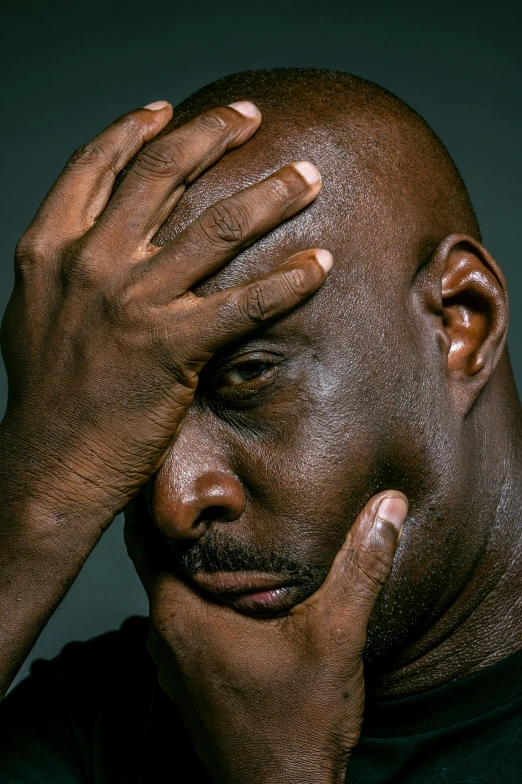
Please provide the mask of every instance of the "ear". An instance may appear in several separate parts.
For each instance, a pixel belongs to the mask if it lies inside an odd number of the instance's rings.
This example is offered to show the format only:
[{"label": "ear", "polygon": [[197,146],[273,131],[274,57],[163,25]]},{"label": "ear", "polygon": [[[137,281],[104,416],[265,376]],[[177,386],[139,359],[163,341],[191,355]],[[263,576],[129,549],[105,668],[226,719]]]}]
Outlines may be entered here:
[{"label": "ear", "polygon": [[501,356],[505,344],[508,321],[508,297],[505,279],[497,263],[484,247],[472,237],[464,234],[451,234],[443,239],[432,254],[430,266],[436,277],[438,291],[435,297],[438,301],[435,311],[439,318],[439,333],[440,345],[445,353],[448,373],[457,409],[463,417],[467,414],[492,374]]}]

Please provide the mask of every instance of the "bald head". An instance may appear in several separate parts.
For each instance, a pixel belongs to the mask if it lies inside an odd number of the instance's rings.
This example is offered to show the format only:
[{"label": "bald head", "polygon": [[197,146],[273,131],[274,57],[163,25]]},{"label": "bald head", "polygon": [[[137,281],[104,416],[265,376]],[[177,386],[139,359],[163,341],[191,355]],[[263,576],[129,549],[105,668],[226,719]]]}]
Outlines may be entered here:
[{"label": "bald head", "polygon": [[479,229],[464,183],[444,146],[425,122],[406,104],[381,87],[358,77],[335,71],[291,68],[244,72],[229,76],[204,87],[181,103],[175,110],[174,124],[179,125],[210,108],[240,100],[253,100],[263,113],[263,123],[253,139],[246,145],[231,152],[193,185],[156,240],[162,244],[206,206],[268,174],[289,161],[305,159],[317,164],[323,178],[323,190],[314,205],[275,232],[272,246],[282,248],[290,238],[293,244],[326,246],[333,251],[338,261],[346,258],[354,261],[361,251],[388,266],[399,261],[397,254],[415,264],[444,236],[457,230],[479,238]]}]

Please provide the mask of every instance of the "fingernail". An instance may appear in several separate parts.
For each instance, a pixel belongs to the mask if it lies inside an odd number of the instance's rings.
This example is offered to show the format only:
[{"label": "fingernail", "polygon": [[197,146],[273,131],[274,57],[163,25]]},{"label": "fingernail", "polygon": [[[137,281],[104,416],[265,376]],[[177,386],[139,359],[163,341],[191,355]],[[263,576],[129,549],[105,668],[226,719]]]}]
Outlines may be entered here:
[{"label": "fingernail", "polygon": [[154,111],[157,111],[164,108],[168,106],[169,104],[168,102],[164,100],[159,100],[161,101],[156,101],[144,106],[143,108]]},{"label": "fingernail", "polygon": [[314,255],[316,260],[324,270],[326,273],[330,271],[333,265],[333,258],[332,254],[328,251],[324,249],[316,249]]},{"label": "fingernail", "polygon": [[252,103],[248,101],[240,101],[229,104],[229,107],[237,111],[241,114],[247,117],[252,118],[256,118],[260,116],[260,112],[258,108]]},{"label": "fingernail", "polygon": [[310,186],[316,185],[317,183],[321,182],[321,176],[319,171],[316,166],[311,163],[307,161],[302,161],[291,164],[301,175]]},{"label": "fingernail", "polygon": [[399,536],[401,535],[405,519],[409,508],[403,498],[397,497],[389,497],[380,502],[377,513],[377,518],[390,524],[396,529]]}]

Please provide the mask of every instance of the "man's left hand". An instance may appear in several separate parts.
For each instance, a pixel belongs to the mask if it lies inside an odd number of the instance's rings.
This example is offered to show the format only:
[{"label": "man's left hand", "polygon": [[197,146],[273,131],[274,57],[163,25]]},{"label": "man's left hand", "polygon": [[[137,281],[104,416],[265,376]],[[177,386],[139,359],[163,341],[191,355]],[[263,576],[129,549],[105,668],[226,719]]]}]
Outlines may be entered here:
[{"label": "man's left hand", "polygon": [[228,606],[209,602],[169,571],[152,567],[132,530],[133,515],[129,513],[127,537],[131,553],[150,598],[152,628],[148,647],[159,670],[159,683],[178,707],[191,733],[200,757],[219,784],[336,784],[345,781],[347,762],[359,739],[365,700],[363,659],[368,621],[380,592],[389,575],[407,511],[407,501],[400,492],[387,491],[374,496],[359,514],[320,589],[282,617],[247,617]]}]

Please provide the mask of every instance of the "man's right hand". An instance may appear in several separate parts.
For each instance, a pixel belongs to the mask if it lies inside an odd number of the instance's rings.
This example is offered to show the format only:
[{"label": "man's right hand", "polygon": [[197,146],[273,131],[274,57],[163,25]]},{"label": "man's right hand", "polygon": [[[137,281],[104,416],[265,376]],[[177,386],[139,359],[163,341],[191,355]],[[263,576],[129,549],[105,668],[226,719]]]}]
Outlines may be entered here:
[{"label": "man's right hand", "polygon": [[140,109],[121,118],[72,157],[16,249],[17,283],[2,326],[2,347],[10,383],[9,406],[3,429],[19,458],[13,461],[18,476],[59,517],[73,504],[103,528],[159,468],[193,398],[199,372],[217,349],[293,308],[318,288],[326,276],[315,251],[305,251],[265,276],[208,297],[197,297],[189,290],[255,240],[312,201],[320,190],[320,175],[310,163],[287,165],[270,177],[214,205],[164,247],[153,245],[153,238],[191,181],[230,149],[246,142],[258,128],[262,117],[251,103],[216,109],[147,144],[137,156],[120,187],[110,196],[116,177],[142,146],[162,130],[173,114],[169,103],[158,110]]},{"label": "man's right hand", "polygon": [[[289,164],[262,181],[214,205],[163,247],[154,246],[153,238],[180,199],[187,185],[228,151],[250,139],[262,120],[253,104],[243,103],[216,109],[154,140],[173,116],[170,104],[137,110],[121,118],[71,158],[17,247],[15,288],[2,325],[2,349],[9,380],[8,408],[0,429],[0,542],[0,693],[4,691],[106,526],[160,467],[192,401],[201,369],[217,350],[297,306],[321,285],[332,263],[327,251],[306,250],[266,275],[204,298],[194,295],[190,288],[233,258],[242,249],[311,202],[321,189],[319,172],[309,163]],[[134,159],[123,182],[113,191],[116,176]]]}]

